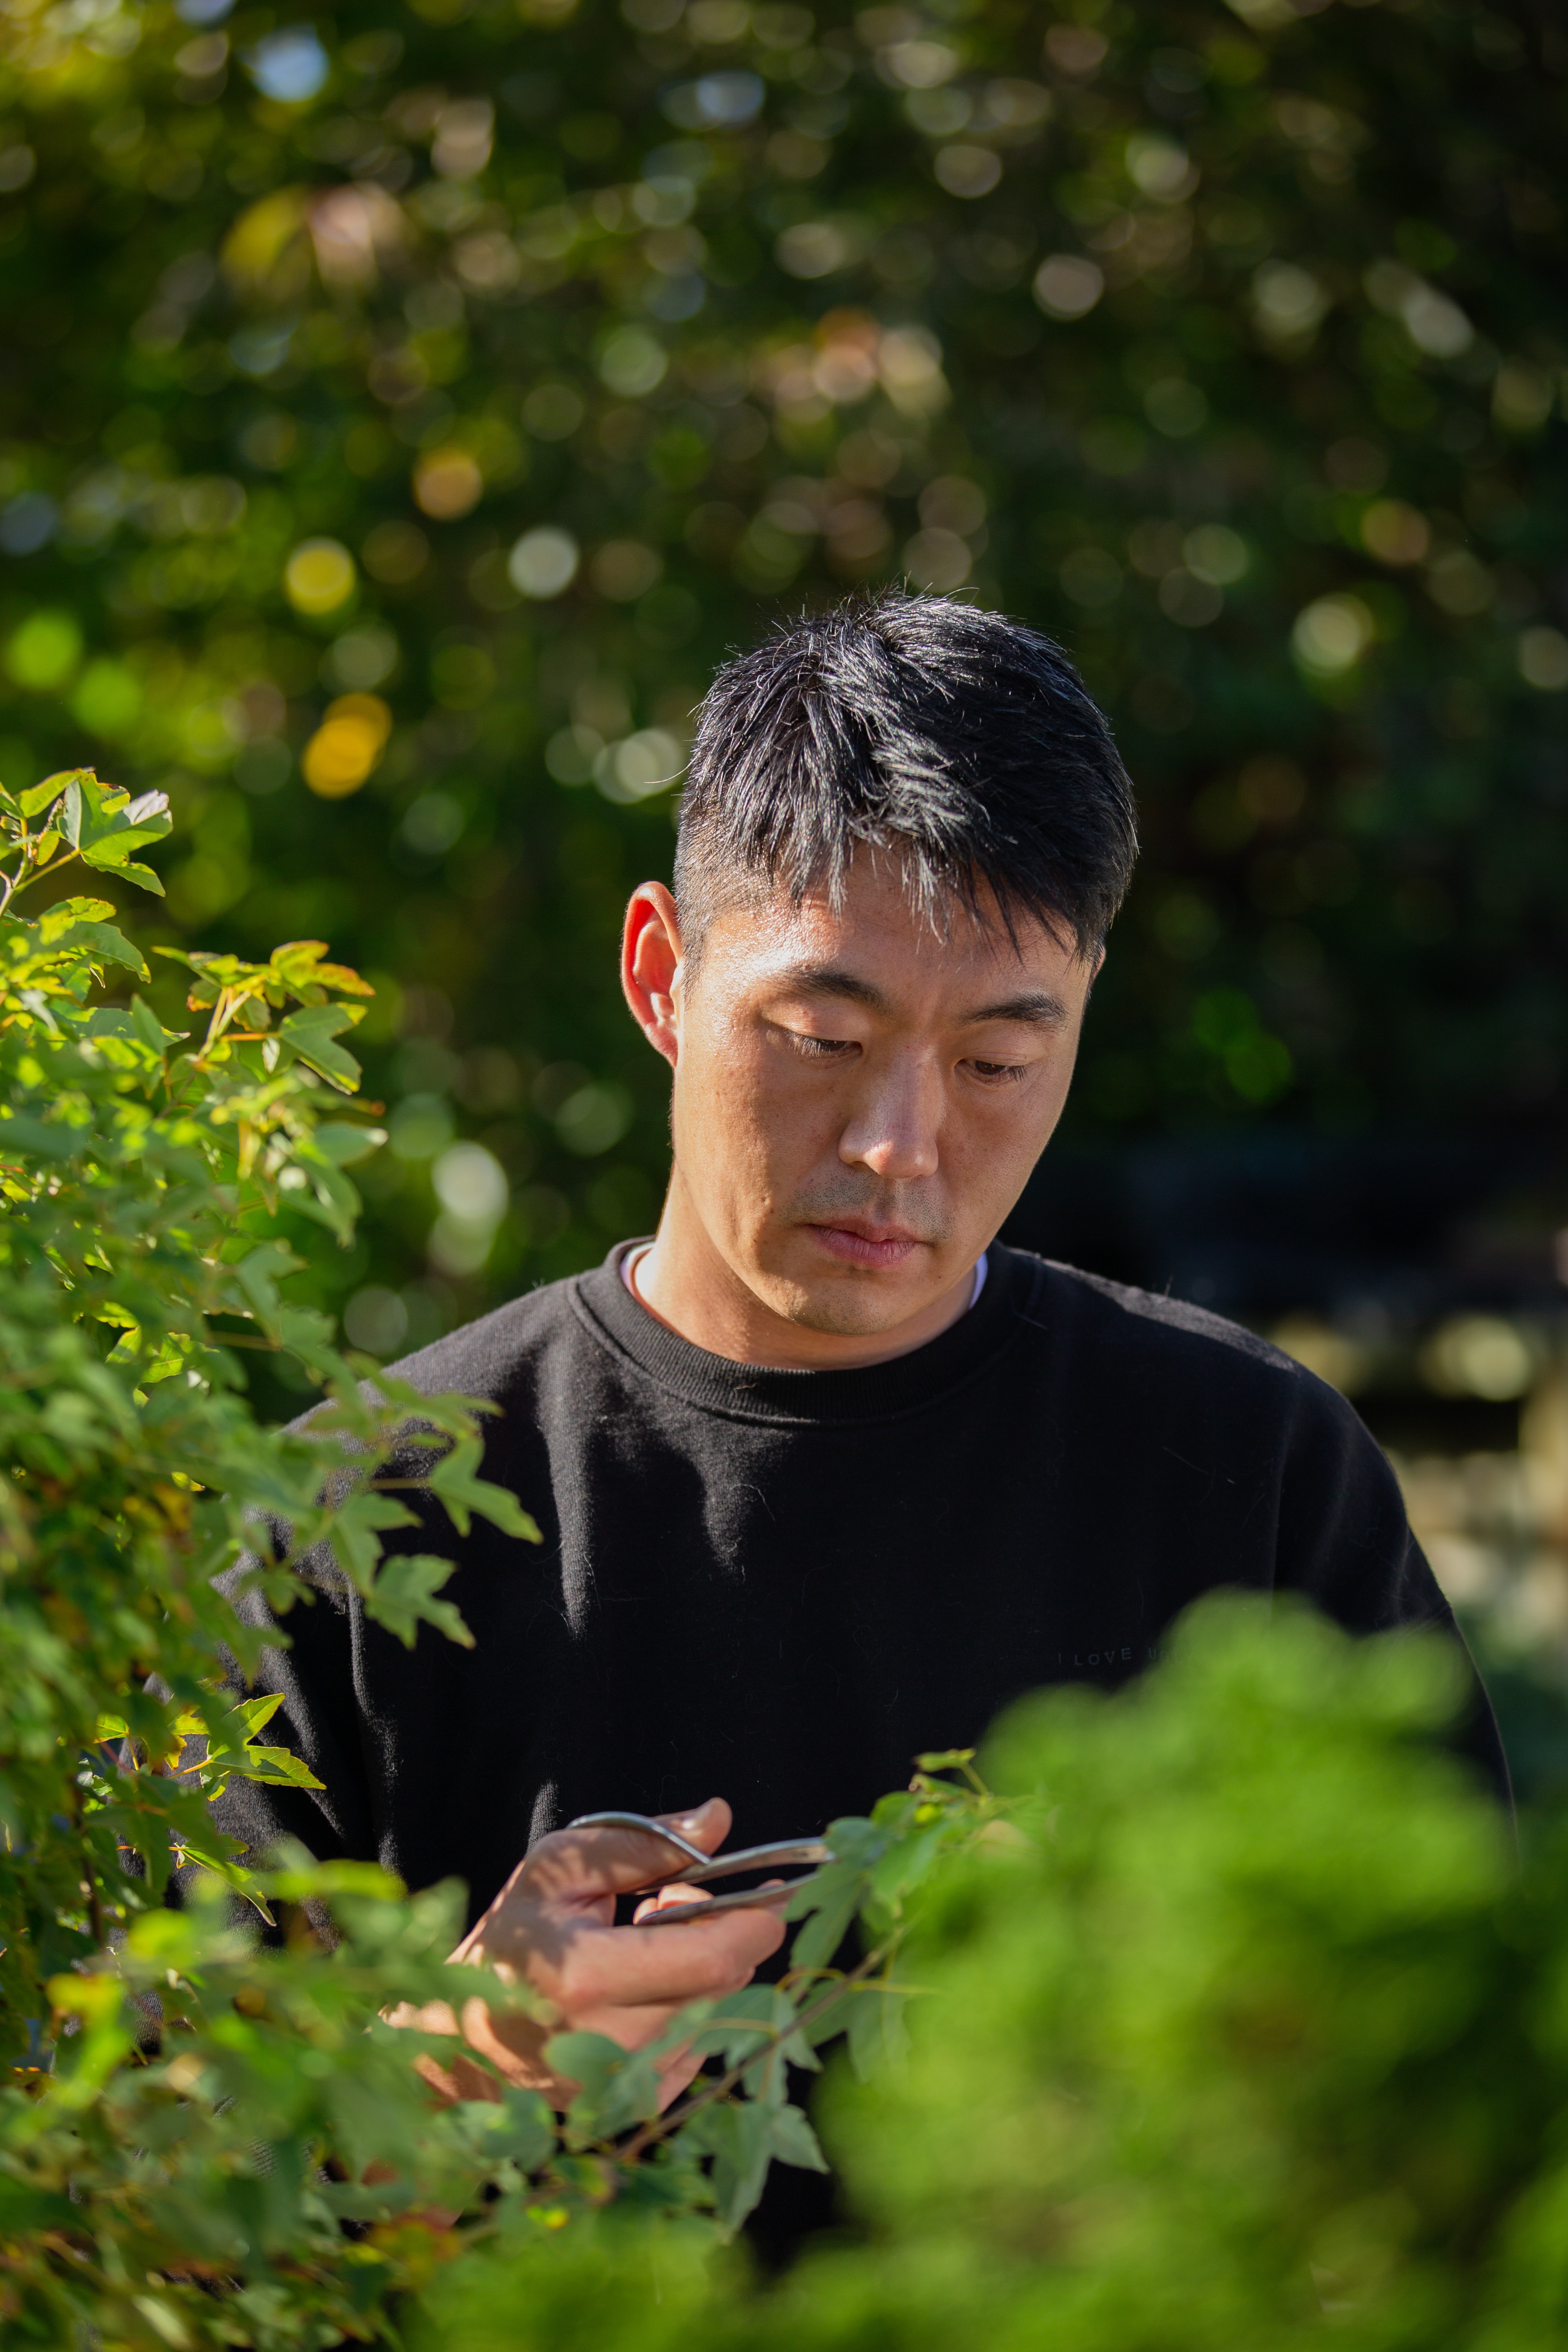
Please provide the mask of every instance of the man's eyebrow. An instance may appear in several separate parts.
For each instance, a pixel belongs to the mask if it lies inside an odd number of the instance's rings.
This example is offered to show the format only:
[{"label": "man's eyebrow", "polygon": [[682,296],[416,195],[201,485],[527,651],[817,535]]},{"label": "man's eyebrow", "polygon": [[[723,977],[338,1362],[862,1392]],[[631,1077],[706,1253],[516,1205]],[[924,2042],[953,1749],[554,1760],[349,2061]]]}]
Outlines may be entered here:
[{"label": "man's eyebrow", "polygon": [[[779,976],[782,982],[805,994],[851,1001],[880,1013],[893,1010],[887,994],[869,981],[849,970],[836,965],[802,965]],[[1041,1025],[1056,1025],[1068,1019],[1068,1008],[1060,999],[1045,990],[1027,990],[975,1008],[958,1016],[964,1026],[996,1021],[1011,1021]]]},{"label": "man's eyebrow", "polygon": [[778,975],[779,982],[809,995],[844,999],[865,1005],[869,1010],[884,1013],[891,1010],[890,1000],[874,983],[847,969],[831,965],[807,964],[795,967]]},{"label": "man's eyebrow", "polygon": [[1030,990],[974,1009],[961,1017],[967,1024],[1000,1021],[1031,1023],[1044,1025],[1059,1024],[1068,1018],[1068,1008],[1060,999],[1046,991]]}]

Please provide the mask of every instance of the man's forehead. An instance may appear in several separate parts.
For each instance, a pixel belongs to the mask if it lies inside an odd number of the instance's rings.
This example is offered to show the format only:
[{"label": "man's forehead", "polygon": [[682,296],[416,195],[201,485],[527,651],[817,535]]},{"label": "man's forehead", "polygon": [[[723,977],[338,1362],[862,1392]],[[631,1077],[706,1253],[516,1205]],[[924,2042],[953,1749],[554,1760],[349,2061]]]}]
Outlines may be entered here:
[{"label": "man's forehead", "polygon": [[1040,919],[1023,909],[1004,914],[993,897],[970,906],[955,896],[935,917],[911,904],[894,877],[874,887],[851,876],[837,905],[827,888],[809,890],[797,901],[784,887],[766,888],[715,915],[706,955],[719,954],[737,973],[756,984],[798,984],[814,992],[862,995],[899,985],[973,987],[992,980],[999,995],[1011,995],[1030,979],[1058,992],[1080,960],[1072,940],[1064,940]]}]

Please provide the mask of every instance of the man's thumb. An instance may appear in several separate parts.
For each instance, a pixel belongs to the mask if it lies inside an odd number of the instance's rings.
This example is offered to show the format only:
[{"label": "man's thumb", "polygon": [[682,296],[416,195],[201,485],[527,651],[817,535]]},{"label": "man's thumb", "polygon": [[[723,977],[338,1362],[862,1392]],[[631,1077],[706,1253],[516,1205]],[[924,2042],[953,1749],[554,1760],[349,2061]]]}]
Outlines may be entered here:
[{"label": "man's thumb", "polygon": [[675,1831],[679,1835],[710,1853],[714,1853],[729,1833],[732,1819],[731,1810],[724,1800],[713,1796],[697,1807],[681,1812],[663,1814],[652,1817]]}]

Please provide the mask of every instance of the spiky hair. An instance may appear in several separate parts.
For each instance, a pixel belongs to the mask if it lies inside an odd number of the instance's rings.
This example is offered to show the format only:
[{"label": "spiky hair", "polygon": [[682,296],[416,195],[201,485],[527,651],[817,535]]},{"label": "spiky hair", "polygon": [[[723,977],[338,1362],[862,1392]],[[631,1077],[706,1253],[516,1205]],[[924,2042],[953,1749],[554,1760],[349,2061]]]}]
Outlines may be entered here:
[{"label": "spiky hair", "polygon": [[1138,846],[1131,787],[1105,719],[1069,661],[1047,637],[1005,616],[939,597],[889,594],[850,602],[786,626],[721,668],[701,707],[679,822],[674,881],[689,967],[693,969],[709,925],[724,907],[783,887],[794,902],[820,888],[837,905],[854,851],[862,845],[897,858],[914,912],[940,925],[954,901],[977,915],[993,903],[1010,929],[1020,916],[1038,919],[1086,956],[1096,954],[1128,887]]}]

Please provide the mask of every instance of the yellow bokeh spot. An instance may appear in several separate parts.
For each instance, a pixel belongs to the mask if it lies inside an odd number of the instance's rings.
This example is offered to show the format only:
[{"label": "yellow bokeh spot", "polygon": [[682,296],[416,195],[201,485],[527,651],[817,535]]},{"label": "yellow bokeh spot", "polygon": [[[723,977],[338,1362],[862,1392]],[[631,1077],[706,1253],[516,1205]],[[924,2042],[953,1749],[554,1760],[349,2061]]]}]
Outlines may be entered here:
[{"label": "yellow bokeh spot", "polygon": [[484,488],[483,475],[474,457],[464,448],[445,446],[422,455],[415,468],[413,485],[415,499],[423,511],[436,520],[454,520],[468,513],[479,501]]},{"label": "yellow bokeh spot", "polygon": [[378,696],[351,693],[331,702],[321,725],[306,745],[300,762],[307,786],[321,798],[334,799],[348,796],[364,783],[382,755],[392,730],[392,715],[387,706]]},{"label": "yellow bokeh spot", "polygon": [[321,538],[302,541],[290,554],[283,575],[286,593],[296,610],[306,615],[316,616],[331,613],[345,603],[355,588],[356,573],[353,559],[347,549],[335,540]]},{"label": "yellow bokeh spot", "polygon": [[266,287],[281,272],[290,278],[302,278],[307,256],[296,247],[306,219],[310,191],[298,186],[275,190],[252,205],[234,223],[224,242],[221,257],[226,270],[244,288]]}]

